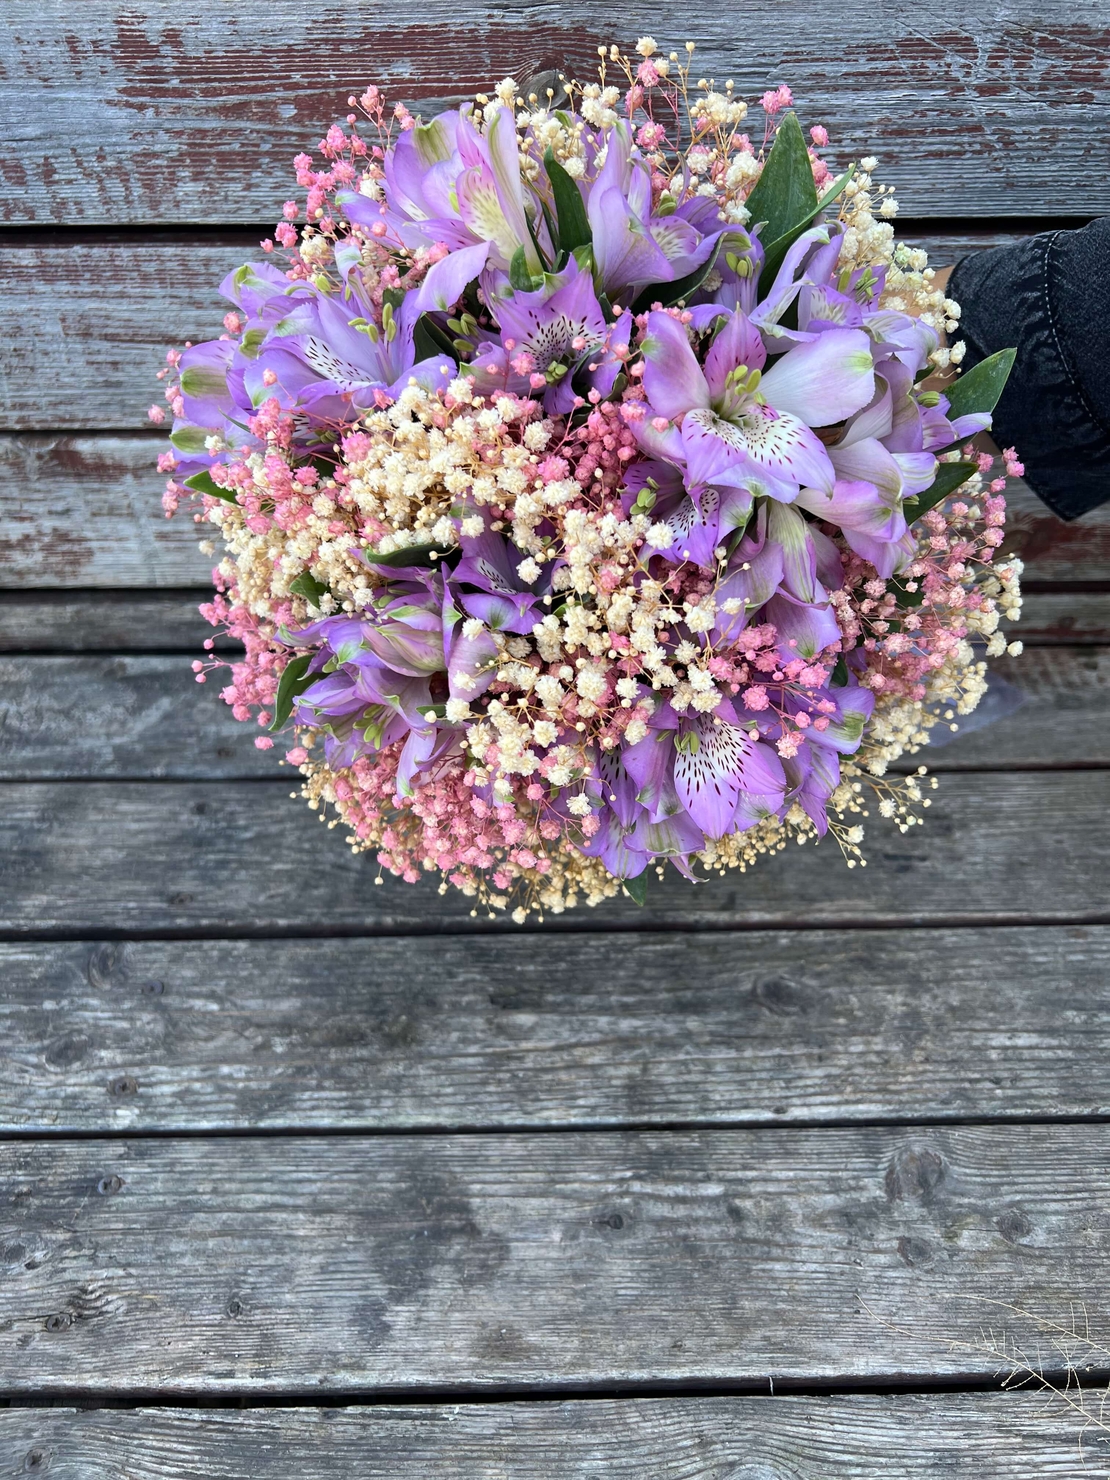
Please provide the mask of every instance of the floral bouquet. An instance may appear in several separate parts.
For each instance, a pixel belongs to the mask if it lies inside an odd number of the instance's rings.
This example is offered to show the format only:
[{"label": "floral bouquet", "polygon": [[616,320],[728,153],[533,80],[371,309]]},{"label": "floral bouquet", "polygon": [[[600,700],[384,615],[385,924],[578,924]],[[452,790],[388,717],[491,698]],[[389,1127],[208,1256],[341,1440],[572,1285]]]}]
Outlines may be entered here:
[{"label": "floral bouquet", "polygon": [[934,288],[924,252],[893,243],[894,199],[868,158],[832,179],[822,126],[803,134],[784,86],[762,97],[763,138],[742,131],[748,105],[704,79],[645,37],[632,57],[602,47],[598,79],[519,96],[513,81],[425,124],[371,86],[320,145],[323,169],[303,154],[294,163],[307,202],[288,201],[275,234],[288,263],[250,262],[225,279],[225,335],[168,355],[166,398],[174,414],[165,509],[192,496],[196,521],[213,525],[225,550],[206,617],[245,647],[222,693],[237,717],[286,736],[310,806],[347,825],[352,845],[410,883],[429,871],[489,908],[557,911],[624,891],[642,903],[649,871],[671,864],[691,881],[830,832],[854,867],[870,805],[905,831],[925,806],[923,771],[888,776],[889,763],[926,743],[931,726],[972,710],[985,689],[983,657],[1005,650],[998,618],[1018,614],[1018,564],[991,561],[1003,539],[1005,475],[1022,472],[1011,448],[998,471],[966,439],[987,427],[1014,355],[1010,350],[933,389],[929,377],[959,364],[958,306]]}]

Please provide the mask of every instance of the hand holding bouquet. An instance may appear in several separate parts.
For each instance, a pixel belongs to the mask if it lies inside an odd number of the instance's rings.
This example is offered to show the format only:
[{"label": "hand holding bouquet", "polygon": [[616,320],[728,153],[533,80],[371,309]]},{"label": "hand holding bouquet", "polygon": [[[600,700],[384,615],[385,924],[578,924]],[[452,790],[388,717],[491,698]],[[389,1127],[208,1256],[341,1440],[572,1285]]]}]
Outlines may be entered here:
[{"label": "hand holding bouquet", "polygon": [[864,816],[873,808],[906,830],[925,805],[920,776],[888,777],[889,763],[978,702],[986,681],[973,641],[1002,652],[999,617],[1018,613],[1017,562],[994,563],[1004,524],[1004,477],[964,443],[988,425],[1013,355],[995,356],[941,392],[922,388],[929,371],[957,363],[957,306],[932,289],[924,253],[893,244],[893,197],[873,182],[871,159],[832,179],[819,126],[806,142],[784,87],[763,97],[763,139],[744,133],[747,106],[643,39],[631,59],[605,47],[597,82],[565,84],[566,99],[517,96],[514,84],[424,124],[371,88],[320,145],[324,168],[296,159],[307,206],[290,201],[276,232],[290,264],[248,263],[222,284],[233,304],[220,339],[171,353],[167,512],[188,494],[226,547],[208,617],[246,646],[223,693],[238,717],[286,733],[311,806],[339,814],[354,845],[409,882],[430,871],[490,907],[558,910],[625,890],[642,901],[648,871],[670,862],[691,880],[830,831],[856,866]]}]

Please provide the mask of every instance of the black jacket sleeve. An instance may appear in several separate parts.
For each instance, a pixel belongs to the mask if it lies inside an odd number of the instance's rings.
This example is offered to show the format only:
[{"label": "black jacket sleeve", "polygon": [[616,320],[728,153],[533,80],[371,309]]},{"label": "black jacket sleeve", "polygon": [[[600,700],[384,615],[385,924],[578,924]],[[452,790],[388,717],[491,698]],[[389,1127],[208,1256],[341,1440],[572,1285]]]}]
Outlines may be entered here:
[{"label": "black jacket sleeve", "polygon": [[1013,246],[969,255],[960,260],[950,278],[946,294],[962,306],[959,335],[966,343],[965,370],[997,350],[1011,345],[1019,350],[1012,375],[995,413],[993,437],[999,446],[1015,446],[1025,468],[1026,481],[1057,514],[1071,520],[1110,498],[1110,217],[1076,230],[1045,233]]}]

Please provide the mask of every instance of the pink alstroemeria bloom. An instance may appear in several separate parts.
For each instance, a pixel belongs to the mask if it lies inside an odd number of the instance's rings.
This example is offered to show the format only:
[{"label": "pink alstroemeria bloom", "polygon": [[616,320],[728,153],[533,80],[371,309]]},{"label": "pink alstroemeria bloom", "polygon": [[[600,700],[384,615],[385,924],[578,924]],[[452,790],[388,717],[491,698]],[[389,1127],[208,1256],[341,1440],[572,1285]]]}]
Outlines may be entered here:
[{"label": "pink alstroemeria bloom", "polygon": [[[870,341],[859,329],[830,329],[780,355],[764,373],[767,355],[759,332],[743,312],[733,313],[712,342],[702,370],[680,321],[663,311],[649,313],[642,349],[646,360],[644,381],[650,412],[638,426],[638,437],[647,452],[685,463],[688,482],[738,487],[791,503],[803,485],[831,491],[836,475],[825,446],[810,428],[832,425],[858,412],[875,394]],[[678,425],[661,435],[653,423],[660,419]]]}]

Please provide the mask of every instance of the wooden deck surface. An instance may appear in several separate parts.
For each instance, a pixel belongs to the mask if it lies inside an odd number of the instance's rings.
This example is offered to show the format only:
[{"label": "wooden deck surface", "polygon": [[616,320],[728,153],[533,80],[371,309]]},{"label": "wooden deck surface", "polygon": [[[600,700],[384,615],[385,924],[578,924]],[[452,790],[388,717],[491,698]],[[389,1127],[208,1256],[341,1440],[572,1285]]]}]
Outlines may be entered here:
[{"label": "wooden deck surface", "polygon": [[[1014,1342],[1059,1378],[1066,1361],[1045,1325],[1089,1316],[1093,1339],[1110,1349],[1110,916],[1106,811],[1110,796],[1110,510],[1067,527],[1019,490],[1005,548],[1026,560],[1025,656],[996,667],[1023,703],[924,757],[942,783],[923,829],[869,832],[869,869],[849,873],[829,847],[803,849],[693,891],[681,882],[525,929],[472,916],[463,898],[386,882],[289,796],[294,780],[192,675],[208,566],[188,520],[163,521],[146,410],[166,345],[219,330],[218,278],[268,232],[289,190],[289,161],[371,77],[413,103],[589,56],[616,18],[599,2],[318,6],[283,1],[8,1],[0,34],[0,489],[0,1475],[99,1480],[614,1476],[626,1480],[784,1480],[1106,1474],[1108,1449],[1065,1405],[999,1387],[999,1341]],[[802,0],[688,14],[677,5],[632,5],[617,39],[699,40],[699,64],[751,96],[784,79],[844,154],[875,152],[903,202],[907,236],[944,260],[1110,209],[1104,157],[1110,30],[1101,0],[945,0],[925,10],[833,4],[819,28]],[[1106,1383],[1110,1354],[1072,1347],[1086,1384]]]}]

